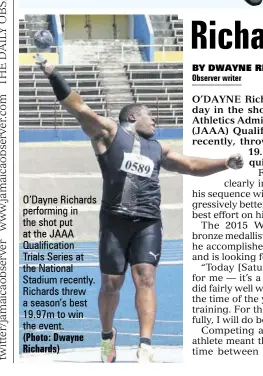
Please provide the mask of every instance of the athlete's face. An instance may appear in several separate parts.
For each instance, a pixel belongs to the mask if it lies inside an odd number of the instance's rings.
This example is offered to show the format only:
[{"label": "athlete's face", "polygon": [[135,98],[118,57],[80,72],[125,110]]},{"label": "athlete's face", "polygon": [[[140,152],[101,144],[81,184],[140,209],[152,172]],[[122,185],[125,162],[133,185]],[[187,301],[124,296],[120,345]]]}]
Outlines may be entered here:
[{"label": "athlete's face", "polygon": [[139,111],[135,114],[133,116],[133,122],[135,119],[136,123],[135,124],[137,133],[141,135],[143,137],[148,138],[152,137],[155,133],[155,129],[156,125],[155,123],[155,119],[152,115],[150,110],[146,107],[142,106]]}]

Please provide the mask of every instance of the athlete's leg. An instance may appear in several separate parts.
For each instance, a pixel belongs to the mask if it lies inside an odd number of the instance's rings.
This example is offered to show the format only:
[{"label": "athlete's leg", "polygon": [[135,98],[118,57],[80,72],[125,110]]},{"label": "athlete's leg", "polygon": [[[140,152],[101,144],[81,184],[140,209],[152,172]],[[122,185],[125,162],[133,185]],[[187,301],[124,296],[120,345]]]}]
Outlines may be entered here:
[{"label": "athlete's leg", "polygon": [[155,283],[155,277],[156,267],[159,261],[161,253],[162,233],[162,227],[161,220],[142,220],[137,224],[138,230],[132,240],[129,259],[131,266],[132,275],[136,290],[135,305],[137,310],[140,327],[140,337],[144,337],[151,339],[153,329],[155,320],[156,306]]},{"label": "athlete's leg", "polygon": [[129,240],[129,226],[125,226],[124,221],[113,215],[110,215],[106,213],[101,213],[100,218],[100,243],[99,248],[101,279],[101,286],[98,299],[99,310],[102,329],[101,354],[101,358],[103,362],[114,362],[116,358],[115,341],[116,343],[116,329],[113,328],[113,323],[114,317],[119,301],[119,292],[123,284],[128,263],[127,253],[129,248],[128,246]]},{"label": "athlete's leg", "polygon": [[112,331],[114,315],[118,305],[119,301],[119,293],[124,281],[124,275],[109,275],[101,273],[101,286],[98,299],[99,307],[100,317],[102,328],[102,333],[108,333]]},{"label": "athlete's leg", "polygon": [[138,316],[140,327],[140,337],[145,338],[150,340],[152,336],[152,333],[155,321],[156,307],[155,280],[155,275],[156,267],[152,265],[148,264],[138,264],[131,267],[132,275],[136,290],[135,303],[136,308]]},{"label": "athlete's leg", "polygon": [[101,286],[98,301],[101,321],[103,332],[111,331],[113,318],[115,312],[119,301],[119,291],[124,281],[124,277],[128,264],[127,255],[128,249],[129,235],[127,231],[123,220],[113,215],[101,211],[100,216],[100,228],[99,251],[101,278]]},{"label": "athlete's leg", "polygon": [[101,286],[98,299],[100,316],[101,323],[102,327],[101,350],[101,360],[105,363],[111,363],[115,362],[116,358],[116,338],[117,332],[115,328],[113,328],[113,321],[114,317],[119,301],[119,292],[124,280],[124,275],[108,275],[101,273]]}]

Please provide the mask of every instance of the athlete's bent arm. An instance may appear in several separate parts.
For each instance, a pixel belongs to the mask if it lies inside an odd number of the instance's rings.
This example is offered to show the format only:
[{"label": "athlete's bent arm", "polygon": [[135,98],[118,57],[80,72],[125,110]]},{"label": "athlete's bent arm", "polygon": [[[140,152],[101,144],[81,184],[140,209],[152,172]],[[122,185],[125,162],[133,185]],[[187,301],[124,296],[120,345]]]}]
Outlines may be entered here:
[{"label": "athlete's bent arm", "polygon": [[213,159],[193,157],[186,156],[175,152],[168,146],[163,146],[162,148],[163,152],[162,167],[168,171],[177,172],[183,174],[187,174],[201,177],[206,176],[223,171],[229,168],[238,169],[243,168],[243,159],[240,154],[236,154],[231,156],[227,159]]},{"label": "athlete's bent arm", "polygon": [[49,65],[45,60],[44,62],[39,64],[42,70],[49,80],[55,95],[65,109],[75,117],[79,122],[84,132],[90,137],[92,141],[97,141],[109,139],[113,139],[117,131],[117,124],[112,120],[98,115],[82,100],[81,96],[71,89],[62,75],[56,70],[54,66]]}]

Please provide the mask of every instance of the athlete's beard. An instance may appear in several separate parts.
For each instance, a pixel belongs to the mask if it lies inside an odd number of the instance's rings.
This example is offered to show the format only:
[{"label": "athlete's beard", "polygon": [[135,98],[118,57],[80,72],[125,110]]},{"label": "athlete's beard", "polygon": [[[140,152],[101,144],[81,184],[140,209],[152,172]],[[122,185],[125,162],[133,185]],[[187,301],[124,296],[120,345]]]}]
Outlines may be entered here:
[{"label": "athlete's beard", "polygon": [[152,138],[154,135],[153,134],[149,134],[139,131],[137,131],[138,135],[146,139]]}]

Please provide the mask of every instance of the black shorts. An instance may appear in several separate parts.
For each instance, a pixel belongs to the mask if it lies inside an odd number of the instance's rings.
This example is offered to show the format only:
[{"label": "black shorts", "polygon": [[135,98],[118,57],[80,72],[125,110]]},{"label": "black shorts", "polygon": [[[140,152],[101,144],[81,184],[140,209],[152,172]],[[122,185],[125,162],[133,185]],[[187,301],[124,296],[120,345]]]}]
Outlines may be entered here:
[{"label": "black shorts", "polygon": [[100,266],[101,272],[105,274],[120,275],[124,274],[126,272],[128,264],[132,266],[136,264],[146,263],[157,266],[161,256],[162,236],[162,223],[160,219],[132,218],[121,217],[116,215],[100,212],[100,235],[99,248]]}]

